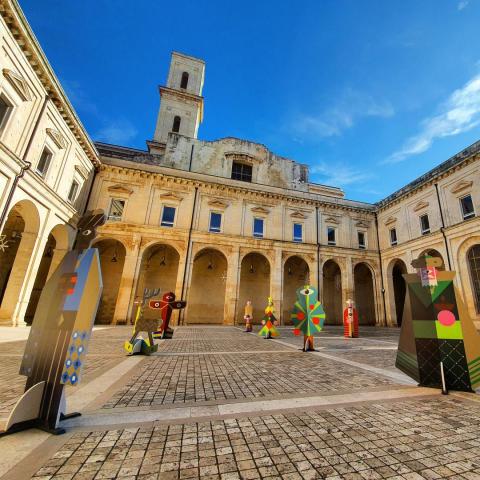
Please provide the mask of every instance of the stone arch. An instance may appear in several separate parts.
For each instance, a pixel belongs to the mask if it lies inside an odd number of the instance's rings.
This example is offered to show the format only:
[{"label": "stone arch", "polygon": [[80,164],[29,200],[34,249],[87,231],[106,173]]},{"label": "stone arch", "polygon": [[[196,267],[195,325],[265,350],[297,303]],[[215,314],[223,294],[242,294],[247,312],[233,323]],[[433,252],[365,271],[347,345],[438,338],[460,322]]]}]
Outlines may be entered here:
[{"label": "stone arch", "polygon": [[400,328],[402,322],[406,291],[406,283],[402,275],[407,273],[407,267],[404,261],[398,258],[395,258],[389,264],[387,270],[389,294],[390,315],[392,323]]},{"label": "stone arch", "polygon": [[226,277],[227,279],[228,260],[224,253],[218,249],[210,247],[205,247],[198,251],[194,257],[193,264],[191,282],[187,302],[188,308],[186,319],[188,324],[198,323],[219,324],[224,324]]},{"label": "stone arch", "polygon": [[343,322],[342,286],[342,275],[340,266],[335,260],[330,259],[323,263],[322,272],[323,278],[322,301],[326,315],[326,324],[335,325],[341,325]]},{"label": "stone arch", "polygon": [[96,324],[111,324],[114,319],[114,314],[120,286],[125,258],[126,254],[126,250],[122,242],[117,239],[103,237],[99,240],[95,241],[94,246],[98,249],[100,261],[103,283],[103,288],[96,319]]},{"label": "stone arch", "polygon": [[264,310],[267,303],[267,298],[271,295],[270,288],[271,264],[267,256],[260,252],[252,251],[243,256],[240,263],[240,280],[237,313],[237,323],[243,323],[244,307],[248,300],[252,301],[253,309],[253,322],[259,324],[264,315]]},{"label": "stone arch", "polygon": [[445,262],[442,255],[441,254],[438,250],[431,248],[423,250],[418,257],[419,258],[424,256],[427,255],[432,256],[430,257],[440,258],[442,262],[442,265],[437,269],[440,270],[445,270]]},{"label": "stone arch", "polygon": [[[159,288],[160,292],[159,297],[165,293],[170,291],[176,293],[176,288],[179,264],[180,260],[180,255],[177,249],[168,243],[158,242],[149,243],[143,250],[141,257],[141,261],[136,288],[136,301],[143,299],[144,288],[153,289]],[[148,308],[144,308],[144,318],[150,318],[158,317],[158,312]]]},{"label": "stone arch", "polygon": [[358,314],[360,325],[370,325],[372,326],[376,324],[375,303],[374,271],[370,265],[364,262],[360,262],[355,265],[353,270],[354,282],[355,302]]},{"label": "stone arch", "polygon": [[282,298],[283,314],[283,324],[292,324],[290,317],[293,306],[296,300],[296,290],[301,287],[310,283],[310,270],[307,262],[301,255],[291,255],[285,260],[283,268],[283,294]]},{"label": "stone arch", "polygon": [[9,212],[3,228],[0,234],[6,243],[6,248],[0,250],[0,319],[12,319],[24,285],[29,265],[34,256],[34,250],[39,232],[40,224],[40,216],[37,208],[34,203],[29,200],[21,200],[12,206]]},{"label": "stone arch", "polygon": [[[473,253],[473,249],[480,246],[480,236],[476,235],[463,241],[460,245],[457,251],[457,277],[458,284],[461,285],[463,293],[463,299],[467,307],[469,313],[472,318],[478,318],[480,311],[480,297],[477,300],[475,272],[472,271],[472,259],[468,257]],[[460,266],[465,266],[465,268],[460,268]]]}]

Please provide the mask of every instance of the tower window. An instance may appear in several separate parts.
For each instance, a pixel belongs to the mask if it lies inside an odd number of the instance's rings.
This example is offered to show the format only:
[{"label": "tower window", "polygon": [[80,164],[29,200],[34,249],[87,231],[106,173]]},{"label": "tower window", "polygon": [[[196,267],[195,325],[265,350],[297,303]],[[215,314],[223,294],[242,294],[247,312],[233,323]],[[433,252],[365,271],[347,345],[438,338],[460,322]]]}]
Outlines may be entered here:
[{"label": "tower window", "polygon": [[181,119],[181,117],[179,116],[175,116],[174,119],[172,128],[172,132],[178,133],[180,129]]},{"label": "tower window", "polygon": [[180,88],[185,89],[187,88],[189,79],[189,75],[188,72],[183,72],[182,74]]},{"label": "tower window", "polygon": [[237,180],[248,182],[252,182],[252,166],[247,164],[237,162],[233,162],[232,169],[231,178]]}]

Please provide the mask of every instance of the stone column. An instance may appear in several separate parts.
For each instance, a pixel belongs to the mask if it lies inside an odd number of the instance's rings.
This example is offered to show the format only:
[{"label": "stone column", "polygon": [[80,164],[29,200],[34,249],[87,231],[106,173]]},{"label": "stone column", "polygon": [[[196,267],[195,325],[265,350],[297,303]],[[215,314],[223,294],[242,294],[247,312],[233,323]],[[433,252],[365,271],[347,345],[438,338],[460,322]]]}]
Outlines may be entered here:
[{"label": "stone column", "polygon": [[273,266],[270,273],[270,296],[272,297],[277,318],[282,326],[284,324],[282,306],[283,278],[283,269],[282,252],[281,248],[274,248],[274,259]]},{"label": "stone column", "polygon": [[224,324],[229,325],[235,325],[236,321],[236,316],[239,308],[244,308],[241,306],[237,305],[239,293],[240,260],[240,249],[237,245],[227,259],[228,263],[226,276],[225,293]]},{"label": "stone column", "polygon": [[137,268],[137,263],[139,259],[139,251],[140,239],[135,237],[134,237],[131,249],[126,249],[126,253],[116,303],[113,319],[113,324],[116,325],[117,323],[128,324],[129,309],[133,291],[135,276]]},{"label": "stone column", "polygon": [[342,312],[346,304],[347,299],[354,299],[355,291],[354,277],[352,261],[351,257],[346,257],[344,264],[345,268],[343,273],[342,271],[342,277],[345,277],[342,287]]},{"label": "stone column", "polygon": [[[185,272],[186,258],[186,250],[180,254],[178,266],[176,282],[175,288],[175,292],[176,299],[181,300],[185,299],[180,297],[182,297],[182,290],[183,280]],[[180,312],[179,310],[173,310],[170,322],[170,326],[178,325],[179,320]],[[161,292],[162,296],[165,292]],[[181,314],[183,315],[186,313],[184,312]],[[185,291],[183,296],[185,297]]]}]

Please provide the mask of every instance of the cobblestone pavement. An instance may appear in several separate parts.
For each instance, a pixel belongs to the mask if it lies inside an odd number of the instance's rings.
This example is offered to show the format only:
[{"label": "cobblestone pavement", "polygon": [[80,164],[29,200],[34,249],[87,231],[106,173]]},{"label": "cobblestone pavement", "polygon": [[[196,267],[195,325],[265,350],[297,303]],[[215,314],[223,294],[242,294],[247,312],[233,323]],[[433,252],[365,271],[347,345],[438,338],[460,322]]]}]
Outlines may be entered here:
[{"label": "cobblestone pavement", "polygon": [[282,414],[179,425],[163,425],[150,428],[137,428],[113,431],[77,433],[35,475],[36,479],[145,479],[276,479],[392,479],[480,479],[480,437],[480,408],[450,399],[409,401],[383,405],[381,404],[286,415]]}]

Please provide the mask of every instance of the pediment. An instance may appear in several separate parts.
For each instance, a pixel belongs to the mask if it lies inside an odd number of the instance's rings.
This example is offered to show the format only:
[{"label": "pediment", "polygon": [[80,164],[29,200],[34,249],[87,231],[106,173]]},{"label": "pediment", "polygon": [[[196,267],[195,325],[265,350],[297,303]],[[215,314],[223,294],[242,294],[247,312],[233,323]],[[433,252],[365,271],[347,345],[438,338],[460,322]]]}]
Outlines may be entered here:
[{"label": "pediment", "polygon": [[229,160],[242,163],[250,164],[261,162],[261,160],[249,154],[240,152],[231,151],[229,152],[225,152],[224,154],[226,159]]},{"label": "pediment", "polygon": [[3,72],[4,76],[8,81],[23,101],[30,101],[32,98],[28,85],[24,78],[15,72],[9,69],[5,68],[4,67]]},{"label": "pediment", "polygon": [[334,216],[329,216],[325,219],[325,223],[333,224],[337,225],[341,223],[338,217]]},{"label": "pediment", "polygon": [[228,207],[229,204],[226,202],[221,200],[215,199],[217,200],[212,200],[208,202],[208,205],[212,207],[220,209],[224,209]]},{"label": "pediment", "polygon": [[118,194],[131,195],[134,191],[123,185],[116,184],[118,185],[114,185],[107,188],[108,192]]},{"label": "pediment", "polygon": [[420,201],[413,207],[413,211],[416,212],[417,212],[429,206],[429,202],[424,201]]},{"label": "pediment", "polygon": [[455,194],[467,189],[469,189],[472,187],[473,183],[473,181],[468,181],[464,180],[455,184],[451,190],[451,192]]},{"label": "pediment", "polygon": [[61,133],[57,130],[52,128],[47,128],[46,131],[47,133],[57,146],[59,148],[64,149],[67,147],[67,143],[65,139]]},{"label": "pediment", "polygon": [[391,225],[397,222],[397,218],[392,216],[391,216],[387,218],[384,223],[386,225]]},{"label": "pediment", "polygon": [[160,195],[160,199],[164,201],[168,201],[179,202],[183,200],[183,197],[176,194],[172,192],[168,192]]},{"label": "pediment", "polygon": [[370,225],[370,223],[366,221],[360,220],[355,223],[356,228],[357,227],[364,228],[368,228]]},{"label": "pediment", "polygon": [[254,207],[250,210],[254,213],[261,215],[268,215],[270,212],[271,211],[263,207],[259,206],[256,207]]},{"label": "pediment", "polygon": [[297,211],[292,212],[290,215],[291,218],[298,219],[306,219],[309,217],[302,212],[297,210]]},{"label": "pediment", "polygon": [[79,173],[80,177],[81,175],[85,180],[88,176],[88,173],[86,169],[83,166],[79,165],[75,165],[75,171]]}]

